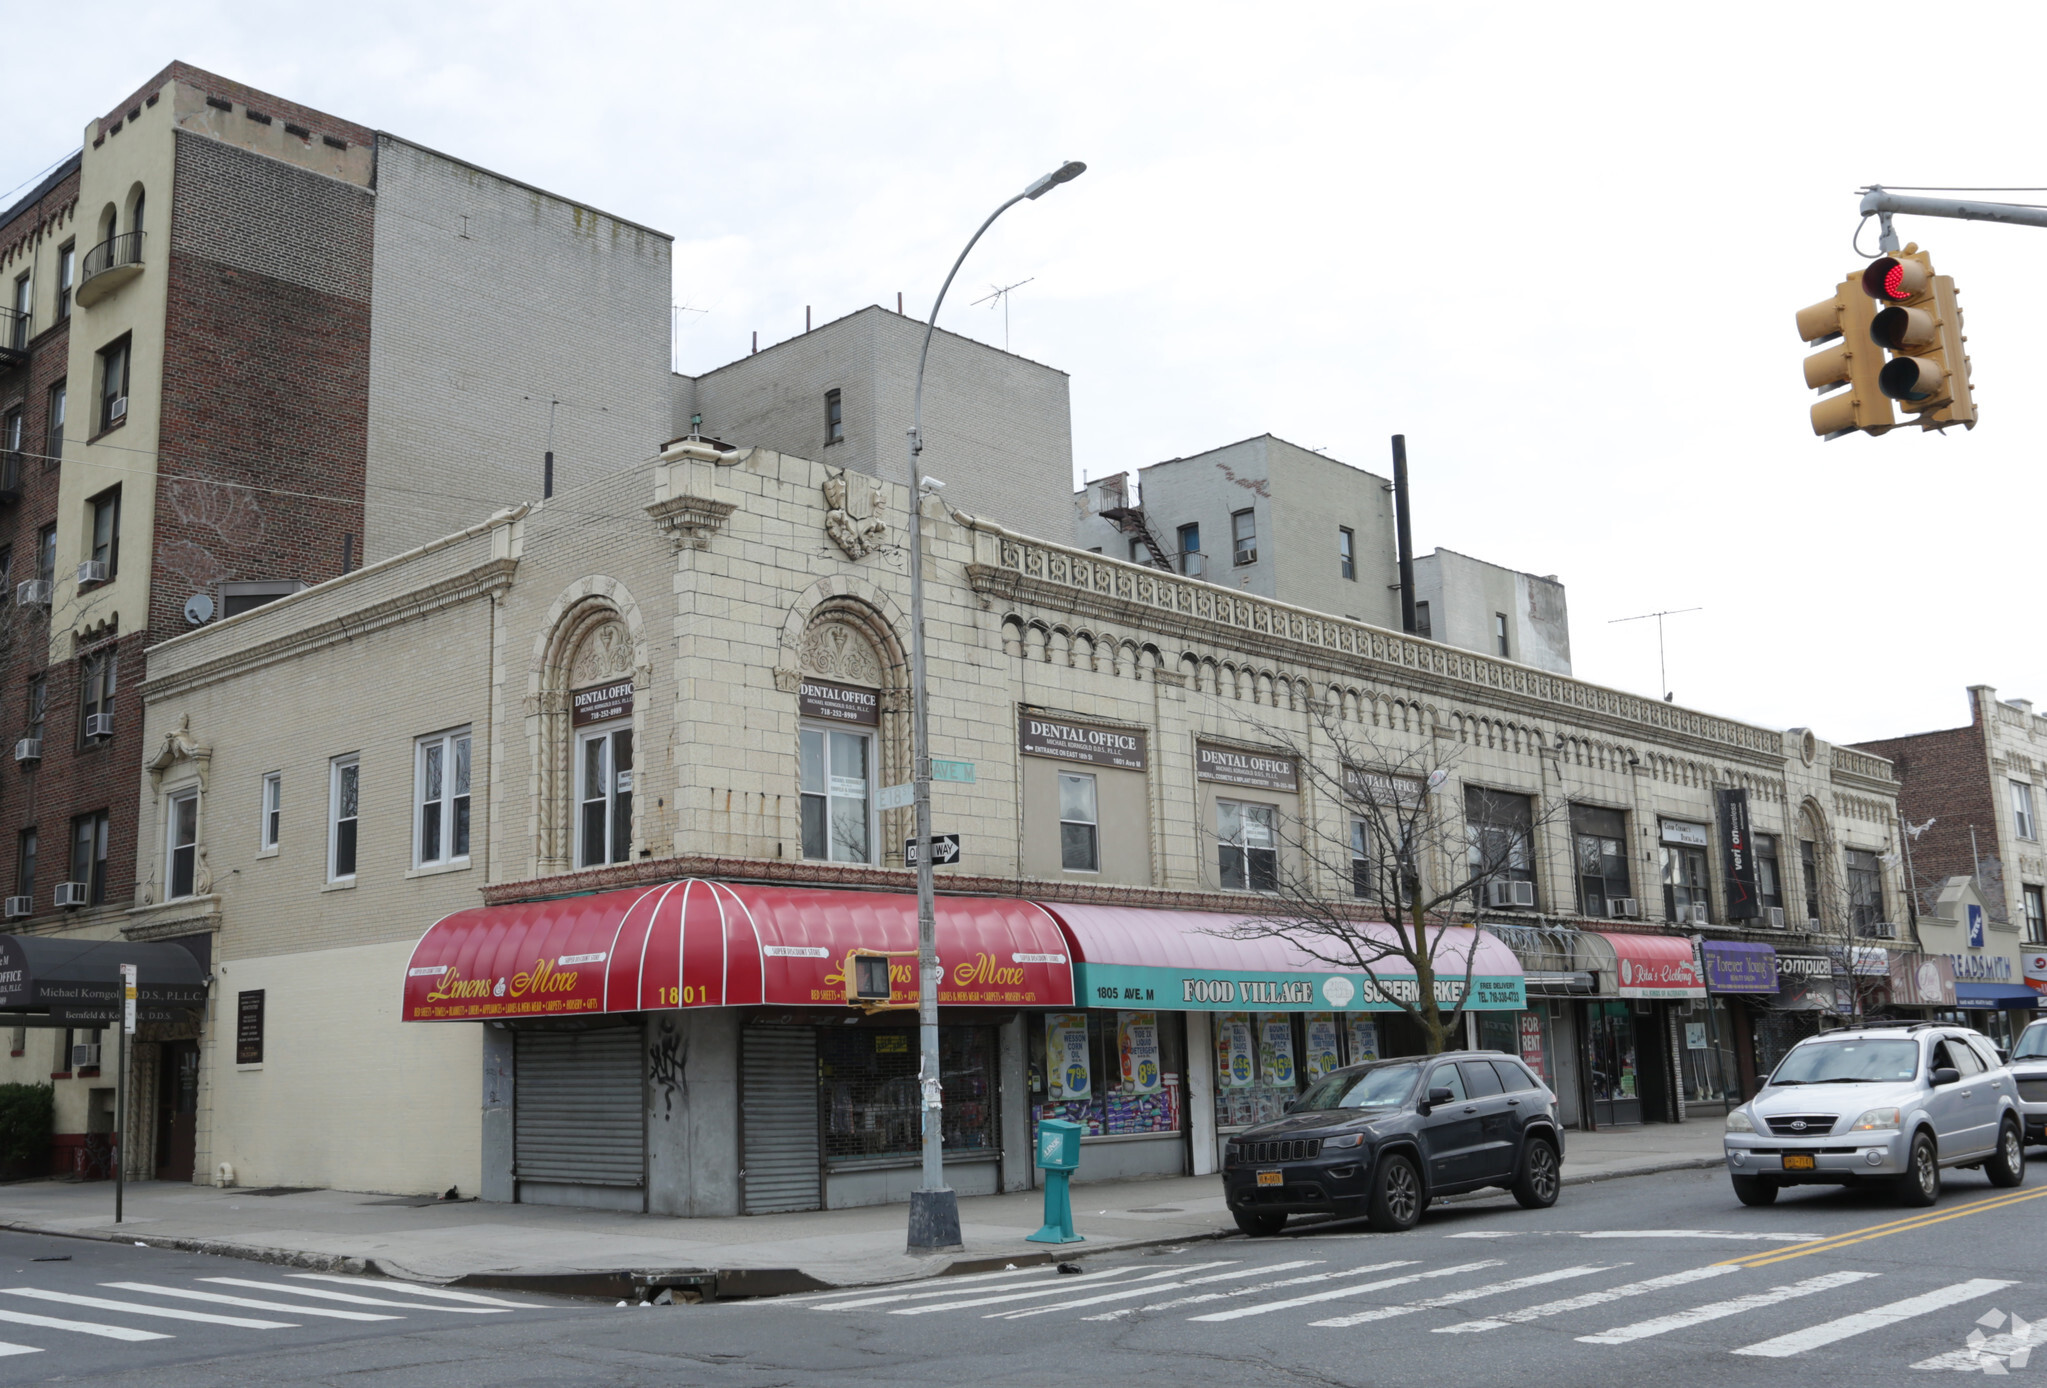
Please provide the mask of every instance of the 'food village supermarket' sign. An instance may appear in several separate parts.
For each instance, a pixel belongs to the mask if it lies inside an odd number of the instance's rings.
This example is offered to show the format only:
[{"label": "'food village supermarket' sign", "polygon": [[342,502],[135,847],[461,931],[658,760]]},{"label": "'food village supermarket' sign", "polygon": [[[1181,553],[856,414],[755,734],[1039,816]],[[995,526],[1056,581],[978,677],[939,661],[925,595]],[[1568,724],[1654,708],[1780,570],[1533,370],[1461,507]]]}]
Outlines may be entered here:
[{"label": "'food village supermarket' sign", "polygon": [[1199,780],[1242,787],[1289,793],[1297,792],[1296,766],[1292,758],[1197,743],[1197,776]]},{"label": "'food village supermarket' sign", "polygon": [[[1165,1010],[1394,1011],[1419,999],[1421,990],[1415,977],[1382,972],[1376,981],[1363,973],[1246,973],[1184,970],[1161,967],[1074,962],[1076,1001],[1090,1007],[1120,1007],[1134,1003]],[[1523,977],[1476,975],[1470,981],[1470,998],[1464,1005],[1471,1011],[1522,1011],[1527,1004]],[[1465,993],[1466,981],[1460,973],[1435,979],[1434,992],[1439,1006],[1453,1007]]]}]

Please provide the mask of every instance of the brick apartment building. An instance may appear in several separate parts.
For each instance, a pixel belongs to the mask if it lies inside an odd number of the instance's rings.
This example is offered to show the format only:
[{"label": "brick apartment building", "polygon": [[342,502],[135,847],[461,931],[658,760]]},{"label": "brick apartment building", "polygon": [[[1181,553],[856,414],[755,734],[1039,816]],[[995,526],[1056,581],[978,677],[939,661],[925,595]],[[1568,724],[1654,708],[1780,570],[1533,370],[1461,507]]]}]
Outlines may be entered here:
[{"label": "brick apartment building", "polygon": [[[132,692],[148,645],[408,549],[542,492],[544,453],[566,487],[622,457],[643,456],[667,427],[670,238],[406,141],[176,62],[86,125],[81,146],[0,217],[0,570],[6,578],[0,646],[0,891],[7,933],[134,931],[128,912],[166,898],[183,824],[147,847],[136,843],[137,778],[146,755]],[[58,1085],[58,1131],[76,1136],[112,1112],[77,1037],[57,1029],[50,1074],[83,1082]],[[208,926],[158,916],[143,934],[186,941],[203,962],[212,952]],[[192,1095],[164,1085],[168,1151]],[[13,1049],[51,1046],[50,1033],[16,1030]]]}]

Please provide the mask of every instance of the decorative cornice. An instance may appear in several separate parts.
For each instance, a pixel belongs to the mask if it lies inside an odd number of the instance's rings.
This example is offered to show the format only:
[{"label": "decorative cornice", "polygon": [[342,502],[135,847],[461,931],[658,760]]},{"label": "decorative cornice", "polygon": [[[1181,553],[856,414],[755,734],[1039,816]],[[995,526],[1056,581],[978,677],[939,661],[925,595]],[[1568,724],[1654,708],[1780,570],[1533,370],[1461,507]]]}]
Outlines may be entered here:
[{"label": "decorative cornice", "polygon": [[221,927],[221,899],[217,894],[131,908],[126,914],[130,920],[119,928],[123,937],[135,941],[150,941],[202,933],[218,933]]},{"label": "decorative cornice", "polygon": [[692,495],[680,495],[653,503],[644,508],[660,529],[670,535],[678,546],[707,550],[710,540],[736,508],[736,504]]}]

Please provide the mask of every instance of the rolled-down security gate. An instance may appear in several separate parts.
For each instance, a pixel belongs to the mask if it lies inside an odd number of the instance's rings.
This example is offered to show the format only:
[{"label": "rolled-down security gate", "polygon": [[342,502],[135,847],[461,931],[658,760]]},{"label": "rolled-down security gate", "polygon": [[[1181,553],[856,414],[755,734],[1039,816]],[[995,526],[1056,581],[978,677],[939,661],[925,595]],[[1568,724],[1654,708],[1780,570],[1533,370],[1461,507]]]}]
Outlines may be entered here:
[{"label": "rolled-down security gate", "polygon": [[743,1033],[744,1211],[749,1214],[815,1209],[821,1206],[816,1030],[793,1027],[747,1027]]},{"label": "rolled-down security gate", "polygon": [[627,1210],[644,1210],[646,1177],[645,1130],[640,1028],[628,1027],[589,1031],[519,1031],[515,1038],[514,1169],[520,1200]]}]

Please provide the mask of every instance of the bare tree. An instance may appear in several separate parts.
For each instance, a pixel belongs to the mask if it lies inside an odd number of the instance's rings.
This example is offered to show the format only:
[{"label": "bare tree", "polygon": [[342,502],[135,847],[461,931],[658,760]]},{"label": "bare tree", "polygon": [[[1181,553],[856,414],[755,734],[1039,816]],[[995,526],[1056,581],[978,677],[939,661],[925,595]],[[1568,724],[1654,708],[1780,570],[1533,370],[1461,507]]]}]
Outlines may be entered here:
[{"label": "bare tree", "polygon": [[1390,747],[1320,704],[1311,708],[1309,738],[1260,723],[1254,737],[1290,754],[1313,799],[1333,808],[1269,828],[1277,843],[1268,863],[1247,864],[1251,888],[1269,893],[1269,908],[1216,933],[1230,939],[1277,939],[1333,969],[1362,972],[1378,995],[1416,1023],[1430,1055],[1454,1042],[1472,993],[1479,941],[1474,915],[1498,884],[1532,883],[1537,834],[1552,812],[1533,812],[1528,798],[1474,789],[1467,794],[1478,816],[1468,820],[1466,804],[1444,804],[1440,792],[1457,758],[1443,755],[1434,741],[1414,748]]}]

